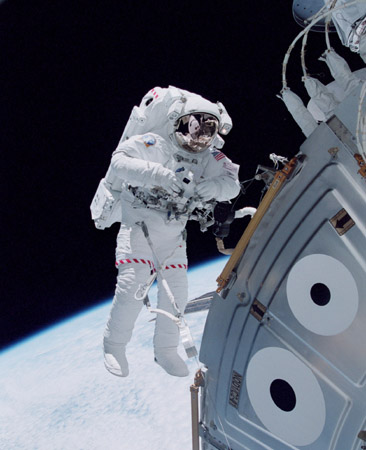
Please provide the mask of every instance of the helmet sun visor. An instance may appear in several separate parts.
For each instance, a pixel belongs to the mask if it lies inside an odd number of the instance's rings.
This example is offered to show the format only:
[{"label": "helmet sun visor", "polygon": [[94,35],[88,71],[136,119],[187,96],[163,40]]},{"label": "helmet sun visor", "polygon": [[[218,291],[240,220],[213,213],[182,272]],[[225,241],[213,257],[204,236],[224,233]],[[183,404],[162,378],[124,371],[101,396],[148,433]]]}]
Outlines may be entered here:
[{"label": "helmet sun visor", "polygon": [[202,152],[211,146],[217,135],[219,126],[218,119],[214,116],[210,114],[200,113],[195,113],[183,116],[179,120],[175,132],[175,137],[179,146],[190,153],[198,153]]}]

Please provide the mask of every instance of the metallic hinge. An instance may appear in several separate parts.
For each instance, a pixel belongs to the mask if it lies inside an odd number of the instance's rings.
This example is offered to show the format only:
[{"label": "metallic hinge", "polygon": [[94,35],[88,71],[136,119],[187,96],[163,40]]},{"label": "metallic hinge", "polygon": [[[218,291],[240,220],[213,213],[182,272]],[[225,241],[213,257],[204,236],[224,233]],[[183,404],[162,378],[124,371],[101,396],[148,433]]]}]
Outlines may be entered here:
[{"label": "metallic hinge", "polygon": [[250,311],[250,312],[258,321],[262,321],[263,317],[266,312],[267,309],[257,298],[252,304]]},{"label": "metallic hinge", "polygon": [[[224,290],[221,291],[221,296],[224,300],[226,298],[232,287],[237,279],[237,273],[233,271],[230,275]],[[215,291],[218,292],[218,291],[219,290]]]}]

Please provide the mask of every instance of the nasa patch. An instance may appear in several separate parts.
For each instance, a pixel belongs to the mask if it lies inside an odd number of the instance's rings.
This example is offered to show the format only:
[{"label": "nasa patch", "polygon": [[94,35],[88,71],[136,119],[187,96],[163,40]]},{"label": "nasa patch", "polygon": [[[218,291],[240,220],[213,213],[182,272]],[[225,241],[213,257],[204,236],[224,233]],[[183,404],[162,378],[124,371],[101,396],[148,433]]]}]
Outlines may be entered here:
[{"label": "nasa patch", "polygon": [[155,145],[156,141],[155,137],[151,135],[144,135],[142,138],[143,142],[146,147],[149,147]]}]

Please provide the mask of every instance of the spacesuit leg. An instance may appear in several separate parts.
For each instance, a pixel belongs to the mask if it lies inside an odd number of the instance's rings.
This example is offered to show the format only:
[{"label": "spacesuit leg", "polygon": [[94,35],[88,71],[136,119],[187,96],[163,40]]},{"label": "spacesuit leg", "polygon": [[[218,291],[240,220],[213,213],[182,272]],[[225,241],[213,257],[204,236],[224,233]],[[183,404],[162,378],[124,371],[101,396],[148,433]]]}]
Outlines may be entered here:
[{"label": "spacesuit leg", "polygon": [[109,319],[105,329],[103,342],[104,346],[104,361],[106,369],[114,375],[125,377],[129,374],[128,363],[125,354],[126,346],[131,338],[134,325],[143,305],[143,301],[137,301],[134,296],[140,284],[145,283],[150,274],[149,266],[141,263],[131,263],[120,265],[119,268],[115,293]]},{"label": "spacesuit leg", "polygon": [[[179,342],[179,328],[172,320],[161,314],[157,315],[154,339],[154,349],[156,362],[170,375],[183,377],[189,374],[188,368],[182,358],[178,355],[177,350]],[[188,288],[186,269],[173,264],[176,268],[171,268],[164,270],[163,275],[172,293],[181,313],[183,313],[187,302]],[[176,311],[173,306],[162,283],[160,275],[158,278],[158,307],[167,311],[175,315]]]}]

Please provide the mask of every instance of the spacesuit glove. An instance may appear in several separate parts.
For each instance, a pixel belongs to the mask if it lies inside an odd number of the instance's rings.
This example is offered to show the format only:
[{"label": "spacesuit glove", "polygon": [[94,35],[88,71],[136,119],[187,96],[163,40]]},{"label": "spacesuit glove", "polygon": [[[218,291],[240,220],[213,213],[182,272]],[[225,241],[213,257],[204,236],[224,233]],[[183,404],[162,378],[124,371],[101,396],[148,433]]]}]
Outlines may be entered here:
[{"label": "spacesuit glove", "polygon": [[196,193],[202,200],[207,201],[213,199],[215,199],[219,194],[220,189],[220,185],[215,180],[211,179],[207,179],[197,184],[195,189]]},{"label": "spacesuit glove", "polygon": [[159,164],[154,167],[151,177],[151,182],[152,186],[159,188],[160,187],[172,195],[177,195],[182,192],[184,188],[182,181],[180,181],[172,170],[166,168]]}]

